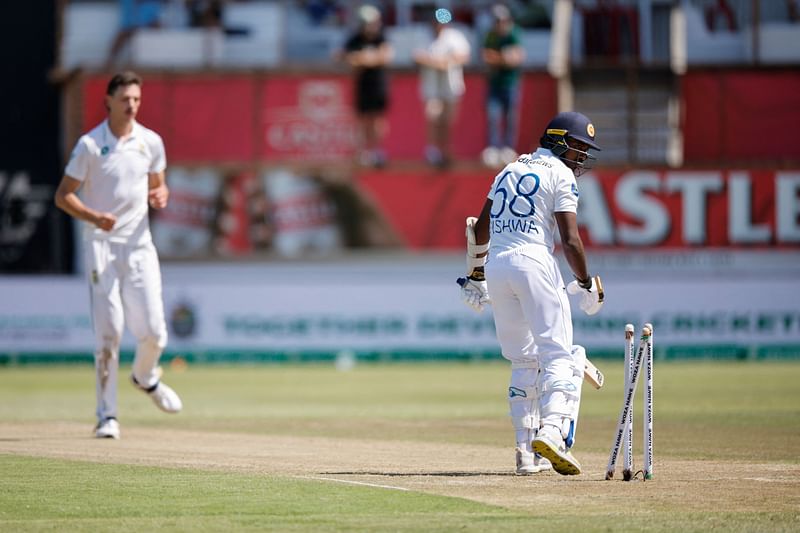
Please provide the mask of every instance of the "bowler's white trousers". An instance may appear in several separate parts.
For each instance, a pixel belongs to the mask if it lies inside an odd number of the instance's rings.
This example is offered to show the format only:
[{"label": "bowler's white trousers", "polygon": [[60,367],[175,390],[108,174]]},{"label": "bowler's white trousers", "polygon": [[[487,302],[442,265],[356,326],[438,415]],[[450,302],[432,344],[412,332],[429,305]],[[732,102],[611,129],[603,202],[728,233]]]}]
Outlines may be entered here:
[{"label": "bowler's white trousers", "polygon": [[157,384],[159,377],[157,371],[158,361],[167,341],[167,330],[164,316],[160,267],[155,247],[150,241],[140,244],[132,245],[102,240],[88,240],[86,244],[85,256],[90,285],[91,306],[95,341],[95,363],[97,374],[97,413],[98,420],[117,416],[117,390],[120,342],[125,324],[138,342],[133,363],[133,374],[141,387],[147,388]]}]

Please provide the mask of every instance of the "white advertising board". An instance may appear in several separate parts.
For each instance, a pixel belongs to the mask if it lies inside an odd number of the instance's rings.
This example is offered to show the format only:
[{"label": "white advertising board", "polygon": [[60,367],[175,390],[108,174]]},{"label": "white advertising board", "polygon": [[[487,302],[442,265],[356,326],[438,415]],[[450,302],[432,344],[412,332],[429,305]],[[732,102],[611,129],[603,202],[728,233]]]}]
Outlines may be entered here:
[{"label": "white advertising board", "polygon": [[[164,269],[164,299],[170,334],[169,352],[178,353],[211,351],[328,352],[343,350],[388,353],[410,351],[438,353],[499,352],[490,311],[477,315],[461,303],[455,281],[462,262],[455,258],[434,265],[411,267],[389,263],[364,266],[342,263],[337,266],[171,266]],[[765,277],[735,273],[694,272],[678,269],[670,276],[660,272],[635,276],[621,271],[604,274],[607,302],[600,314],[588,318],[574,305],[575,341],[592,349],[613,350],[622,345],[624,324],[631,322],[639,328],[646,322],[654,323],[658,348],[710,346],[741,346],[752,348],[775,346],[800,346],[800,276],[779,271]],[[50,353],[92,351],[93,339],[86,284],[80,278],[0,277],[0,353],[39,352]],[[135,341],[126,333],[123,348],[132,349]]]}]

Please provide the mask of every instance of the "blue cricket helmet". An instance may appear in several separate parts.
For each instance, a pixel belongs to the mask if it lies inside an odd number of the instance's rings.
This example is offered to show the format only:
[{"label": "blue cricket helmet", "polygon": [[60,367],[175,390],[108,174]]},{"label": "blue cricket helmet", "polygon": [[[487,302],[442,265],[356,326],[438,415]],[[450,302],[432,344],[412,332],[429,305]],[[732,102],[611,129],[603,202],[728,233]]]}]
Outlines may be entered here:
[{"label": "blue cricket helmet", "polygon": [[[586,144],[589,148],[600,151],[601,149],[595,141],[595,127],[587,117],[578,111],[561,112],[549,121],[540,140],[540,145],[550,150],[554,155],[558,157],[578,176],[592,167],[596,158],[587,151],[579,150],[568,144],[567,140],[572,139]],[[571,148],[576,155],[571,159],[564,156]]]},{"label": "blue cricket helmet", "polygon": [[542,141],[560,137],[563,138],[567,137],[575,139],[588,145],[592,148],[598,151],[602,149],[595,143],[595,129],[589,118],[581,113],[573,111],[558,113],[546,126]]}]

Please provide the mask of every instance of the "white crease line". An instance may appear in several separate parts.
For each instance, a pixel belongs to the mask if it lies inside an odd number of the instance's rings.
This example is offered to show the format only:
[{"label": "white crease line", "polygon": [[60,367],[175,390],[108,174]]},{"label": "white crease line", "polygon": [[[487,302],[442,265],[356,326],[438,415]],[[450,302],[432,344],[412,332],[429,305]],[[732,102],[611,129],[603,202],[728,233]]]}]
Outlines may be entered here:
[{"label": "white crease line", "polygon": [[401,487],[378,484],[349,480],[345,480],[334,478],[323,477],[303,476],[296,476],[297,478],[304,479],[319,480],[336,482],[348,484],[359,485],[380,488],[396,490],[403,491],[409,491],[410,489],[405,488]]},{"label": "white crease line", "polygon": [[797,481],[795,479],[785,478],[776,478],[754,477],[741,478],[746,481],[766,482],[793,483]]}]

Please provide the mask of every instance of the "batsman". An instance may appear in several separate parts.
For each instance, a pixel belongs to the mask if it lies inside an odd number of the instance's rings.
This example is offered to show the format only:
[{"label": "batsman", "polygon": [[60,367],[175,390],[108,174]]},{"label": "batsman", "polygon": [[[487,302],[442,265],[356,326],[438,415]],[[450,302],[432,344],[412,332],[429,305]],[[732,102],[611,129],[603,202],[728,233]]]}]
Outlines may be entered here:
[{"label": "batsman", "polygon": [[[511,375],[508,398],[511,418],[516,434],[516,473],[523,475],[552,469],[563,475],[580,475],[581,465],[571,452],[575,440],[586,354],[582,346],[573,346],[573,329],[568,292],[579,296],[581,309],[591,316],[599,311],[605,299],[600,277],[590,275],[582,241],[579,235],[576,215],[579,195],[576,178],[591,166],[595,158],[588,150],[601,150],[595,142],[595,128],[587,117],[577,112],[563,112],[552,118],[545,128],[537,150],[510,163],[495,177],[479,217],[468,217],[466,223],[467,251],[467,278],[459,280],[463,301],[478,312],[491,302],[497,334],[503,357],[511,361]],[[563,252],[575,279],[565,285],[554,254],[556,226],[559,232]]]}]

